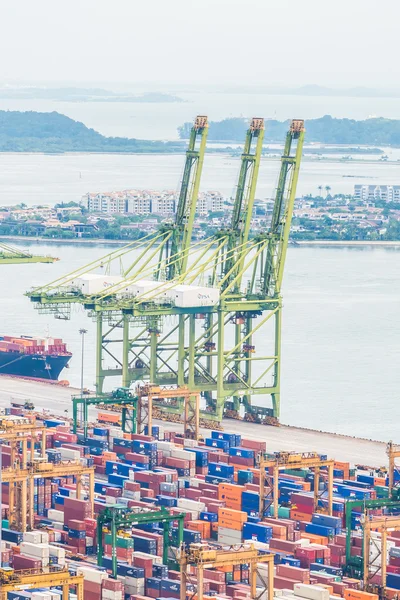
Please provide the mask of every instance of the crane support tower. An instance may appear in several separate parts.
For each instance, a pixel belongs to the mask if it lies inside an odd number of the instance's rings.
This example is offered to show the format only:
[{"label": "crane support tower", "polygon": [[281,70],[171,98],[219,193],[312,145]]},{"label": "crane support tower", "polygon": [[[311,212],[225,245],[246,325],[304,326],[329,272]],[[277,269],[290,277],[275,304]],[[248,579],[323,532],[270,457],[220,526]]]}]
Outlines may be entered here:
[{"label": "crane support tower", "polygon": [[[369,592],[378,593],[381,598],[386,598],[387,566],[388,553],[387,552],[387,538],[391,532],[400,530],[400,516],[391,516],[375,517],[366,517],[362,525],[363,529],[363,575],[364,589]],[[374,582],[379,578],[381,582],[378,587]],[[380,538],[376,535],[380,533]]]},{"label": "crane support tower", "polygon": [[79,461],[70,461],[56,465],[52,463],[32,461],[24,462],[24,458],[21,463],[17,460],[11,463],[12,466],[1,470],[1,482],[9,484],[9,528],[21,531],[34,530],[34,479],[61,477],[72,474],[76,479],[76,496],[80,499],[84,484],[87,479],[87,488],[88,501],[91,507],[91,513],[94,514],[94,467],[83,467]]},{"label": "crane support tower", "polygon": [[346,559],[345,574],[351,577],[361,579],[364,575],[364,545],[360,548],[361,554],[359,557],[352,554],[352,532],[355,526],[352,526],[353,516],[353,508],[358,512],[362,512],[362,517],[360,520],[360,526],[368,522],[371,518],[369,511],[377,509],[383,509],[385,516],[389,516],[393,513],[398,514],[400,511],[400,501],[392,500],[385,498],[370,500],[353,500],[347,501],[345,506],[346,524]]},{"label": "crane support tower", "polygon": [[154,409],[159,409],[158,416],[162,419],[165,412],[177,415],[179,422],[183,413],[184,432],[184,436],[191,439],[198,440],[200,435],[199,429],[200,427],[200,394],[185,387],[175,387],[157,386],[149,384],[137,385],[136,391],[137,395],[137,425],[138,433],[143,434],[147,427],[147,432],[151,433]]},{"label": "crane support tower", "polygon": [[0,569],[0,600],[7,600],[8,592],[20,592],[43,587],[44,588],[61,587],[62,591],[62,600],[68,600],[69,596],[70,587],[74,587],[77,600],[84,600],[84,580],[83,575],[71,575],[68,569],[61,569],[54,567],[49,567],[48,571],[39,573],[35,570],[30,571],[28,570],[21,571],[10,569]]},{"label": "crane support tower", "polygon": [[[212,547],[205,544],[190,544],[187,548],[182,545],[179,559],[181,574],[180,600],[187,600],[187,583],[194,581],[196,589],[193,596],[200,600],[204,599],[203,585],[205,569],[220,569],[240,565],[248,565],[250,572],[250,599],[263,598],[267,600],[273,600],[274,570],[274,554],[259,553],[252,544],[244,544],[225,549]],[[262,583],[262,589],[257,588],[257,577]],[[265,564],[267,568],[265,572],[262,568]]]},{"label": "crane support tower", "polygon": [[396,463],[396,459],[400,458],[400,445],[396,445],[391,440],[387,445],[386,453],[387,453],[389,461],[388,478],[389,496],[394,496],[399,497],[400,493],[400,466]]},{"label": "crane support tower", "polygon": [[178,522],[176,542],[178,548],[183,542],[183,535],[185,514],[171,515],[164,507],[157,511],[145,510],[135,510],[116,507],[109,507],[100,512],[97,521],[97,564],[103,567],[104,547],[103,534],[108,530],[111,535],[112,557],[112,569],[113,577],[117,577],[117,535],[120,530],[125,531],[130,530],[137,525],[153,523],[159,523],[163,528],[163,564],[175,566],[175,562],[171,560],[169,553],[169,549],[171,545],[170,527],[172,523]]},{"label": "crane support tower", "polygon": [[122,428],[125,433],[136,433],[137,405],[137,399],[128,388],[118,388],[110,394],[97,397],[91,396],[72,396],[73,410],[73,433],[77,433],[78,425],[82,427],[84,436],[87,437],[88,433],[89,413],[89,406],[105,407],[106,409],[115,407],[122,410],[121,421]]},{"label": "crane support tower", "polygon": [[[200,392],[206,403],[206,410],[199,416],[219,423],[225,415],[260,422],[275,424],[279,418],[280,402],[282,283],[305,131],[303,120],[292,120],[286,135],[271,223],[266,230],[253,239],[250,235],[252,215],[264,133],[264,119],[253,118],[247,131],[232,217],[231,226],[204,240],[191,243],[192,223],[201,171],[207,129],[205,120],[195,122],[190,141],[175,223],[163,227],[148,240],[136,242],[28,294],[41,313],[53,313],[60,318],[69,318],[72,303],[81,303],[97,323],[96,386],[99,397],[106,376],[122,375],[122,385],[128,387],[132,381],[147,381],[156,386],[177,386]],[[108,283],[97,293],[84,293],[77,283],[81,277],[127,259],[130,265],[122,270],[122,281]],[[109,369],[102,364],[107,356],[119,367]],[[198,153],[194,157],[193,143],[201,138]],[[120,344],[120,354],[114,352],[113,344]],[[108,332],[102,331],[108,322]]]},{"label": "crane support tower", "polygon": [[[293,452],[280,452],[273,455],[260,455],[258,458],[258,463],[260,470],[260,500],[259,511],[261,519],[270,516],[271,506],[273,518],[278,518],[278,489],[279,471],[289,469],[313,469],[314,475],[314,505],[313,512],[325,512],[329,515],[332,515],[333,505],[333,480],[334,460],[328,460],[326,456],[322,456],[314,452],[299,453]],[[319,486],[320,480],[320,468],[326,468],[328,472],[326,486],[321,491]],[[327,493],[327,508],[325,511],[320,505],[321,497]]]}]

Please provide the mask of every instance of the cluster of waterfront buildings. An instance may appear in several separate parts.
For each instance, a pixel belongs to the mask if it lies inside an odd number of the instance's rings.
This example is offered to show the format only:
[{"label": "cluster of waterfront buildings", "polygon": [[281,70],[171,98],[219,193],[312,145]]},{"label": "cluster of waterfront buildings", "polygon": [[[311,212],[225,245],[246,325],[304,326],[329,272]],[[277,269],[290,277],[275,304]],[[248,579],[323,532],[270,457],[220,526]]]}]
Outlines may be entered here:
[{"label": "cluster of waterfront buildings", "polygon": [[[126,190],[121,192],[87,193],[78,205],[62,207],[38,206],[29,207],[21,206],[0,208],[0,228],[3,235],[9,233],[18,235],[53,236],[57,237],[56,232],[67,232],[70,237],[99,237],[104,229],[104,223],[109,227],[113,227],[118,223],[120,238],[134,239],[136,230],[147,233],[155,231],[161,222],[173,218],[179,199],[177,193],[169,190],[160,191],[142,190]],[[386,203],[400,203],[400,185],[360,185],[356,184],[353,195],[316,196],[308,195],[296,199],[293,213],[292,232],[295,239],[299,234],[329,230],[338,234],[347,233],[350,224],[353,230],[369,232],[383,236],[391,220],[400,222],[400,209],[392,205],[385,211]],[[197,205],[197,214],[193,233],[196,240],[210,235],[210,229],[229,227],[231,220],[233,199],[224,197],[219,191],[207,191],[200,193]],[[274,205],[273,199],[257,199],[254,204],[251,226],[252,234],[265,232],[269,225]],[[116,217],[126,217],[123,222]]]},{"label": "cluster of waterfront buildings", "polygon": [[[149,215],[170,216],[175,214],[179,198],[177,192],[169,190],[158,191],[150,190],[125,190],[114,192],[100,192],[88,193],[83,196],[81,202],[82,206],[91,212],[113,215],[117,214],[140,215]],[[224,210],[224,199],[221,193],[217,191],[207,191],[199,194],[197,205],[197,214],[200,216],[205,216],[212,212],[219,212]]]}]

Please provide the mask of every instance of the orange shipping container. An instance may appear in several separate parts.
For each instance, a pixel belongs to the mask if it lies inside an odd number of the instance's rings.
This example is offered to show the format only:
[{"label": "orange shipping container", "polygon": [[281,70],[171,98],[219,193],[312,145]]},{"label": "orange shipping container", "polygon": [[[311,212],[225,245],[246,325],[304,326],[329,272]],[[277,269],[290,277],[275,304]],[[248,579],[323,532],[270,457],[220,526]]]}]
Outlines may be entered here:
[{"label": "orange shipping container", "polygon": [[219,508],[218,511],[218,520],[222,519],[220,518],[228,519],[239,522],[239,523],[243,523],[247,521],[248,515],[246,512],[227,508]]},{"label": "orange shipping container", "polygon": [[300,537],[303,539],[307,539],[312,543],[323,545],[325,545],[325,546],[329,543],[329,539],[326,537],[308,533],[304,532],[301,532]]},{"label": "orange shipping container", "polygon": [[384,478],[381,478],[378,477],[374,478],[374,486],[385,486],[386,484],[386,482]]},{"label": "orange shipping container", "polygon": [[121,416],[117,414],[99,412],[97,416],[97,420],[100,422],[104,422],[109,423],[116,424],[121,422]]},{"label": "orange shipping container", "polygon": [[189,529],[200,532],[203,539],[210,539],[211,535],[211,523],[206,521],[196,520],[198,521],[189,521],[186,526]]},{"label": "orange shipping container", "polygon": [[221,518],[218,522],[218,526],[221,527],[231,529],[238,531],[242,531],[243,527],[243,523],[239,521],[234,520],[225,518]]},{"label": "orange shipping container", "polygon": [[232,509],[236,510],[240,510],[242,501],[242,494],[245,489],[244,486],[240,486],[232,484],[225,483],[221,483],[218,488],[218,499],[224,501],[225,501],[226,507]]},{"label": "orange shipping container", "polygon": [[346,589],[343,596],[345,600],[378,600],[378,596],[379,595],[366,592],[360,590],[350,589]]},{"label": "orange shipping container", "polygon": [[115,452],[109,451],[104,451],[102,455],[103,456],[105,461],[116,461],[117,459],[117,455]]},{"label": "orange shipping container", "polygon": [[291,508],[290,513],[290,519],[298,521],[302,521],[311,522],[312,518],[311,514],[301,512]]}]

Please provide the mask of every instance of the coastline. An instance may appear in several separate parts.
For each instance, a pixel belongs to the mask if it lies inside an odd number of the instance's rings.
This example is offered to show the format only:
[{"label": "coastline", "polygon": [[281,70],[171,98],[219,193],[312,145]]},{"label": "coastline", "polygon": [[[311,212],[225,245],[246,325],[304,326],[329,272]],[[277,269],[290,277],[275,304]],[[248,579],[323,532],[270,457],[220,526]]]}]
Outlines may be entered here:
[{"label": "coastline", "polygon": [[[0,241],[7,241],[16,243],[20,242],[41,245],[45,244],[52,245],[84,245],[93,246],[98,245],[125,246],[133,243],[137,240],[114,240],[102,238],[91,239],[77,238],[73,239],[51,238],[27,236],[4,236],[0,235]],[[303,240],[290,243],[290,247],[302,246],[333,247],[389,247],[400,248],[400,240],[396,241],[383,240],[373,241],[360,241],[356,240],[352,241],[322,240]]]},{"label": "coastline", "polygon": [[316,246],[323,247],[321,246],[338,247],[382,247],[400,247],[400,240],[396,241],[385,240],[369,241],[350,240],[348,241],[326,240],[304,240],[302,241],[297,241],[291,245],[302,246]]}]

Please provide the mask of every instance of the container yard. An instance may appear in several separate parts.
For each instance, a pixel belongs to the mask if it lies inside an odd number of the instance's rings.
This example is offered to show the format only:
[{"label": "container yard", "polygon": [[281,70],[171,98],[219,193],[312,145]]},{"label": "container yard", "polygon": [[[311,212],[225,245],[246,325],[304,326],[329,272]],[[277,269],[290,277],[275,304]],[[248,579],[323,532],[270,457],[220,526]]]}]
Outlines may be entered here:
[{"label": "container yard", "polygon": [[[233,421],[224,420],[224,431],[196,428],[194,436],[184,438],[185,425],[158,422],[138,412],[132,422],[121,423],[121,409],[127,408],[117,394],[112,407],[96,406],[87,423],[77,422],[54,412],[10,406],[2,399],[0,426],[2,469],[1,600],[23,598],[38,600],[73,599],[146,600],[150,598],[270,599],[283,598],[374,600],[379,597],[396,598],[400,589],[400,500],[397,493],[400,480],[396,464],[400,449],[389,444],[380,462],[372,466],[357,464],[309,449],[295,451],[296,435],[290,437],[291,451],[274,451],[269,438],[280,429],[243,423],[242,434],[228,430]],[[287,440],[291,428],[283,428],[281,436]],[[330,435],[313,433],[321,442]],[[247,437],[245,425],[252,428],[252,436]],[[355,448],[363,442],[352,440]]]}]

